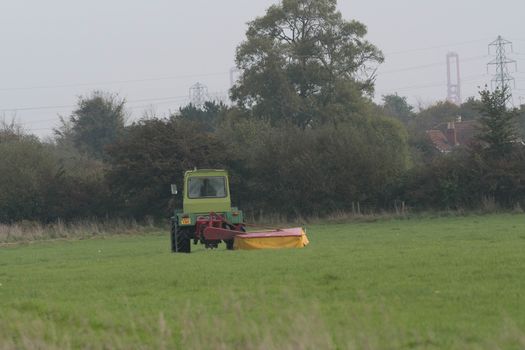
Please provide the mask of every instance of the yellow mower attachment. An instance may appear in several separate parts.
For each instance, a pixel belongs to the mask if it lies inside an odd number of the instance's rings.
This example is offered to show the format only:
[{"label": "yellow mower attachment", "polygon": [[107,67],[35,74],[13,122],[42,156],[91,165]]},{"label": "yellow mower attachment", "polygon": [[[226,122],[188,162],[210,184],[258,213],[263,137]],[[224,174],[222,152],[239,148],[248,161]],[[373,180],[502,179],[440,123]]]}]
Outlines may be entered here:
[{"label": "yellow mower attachment", "polygon": [[236,235],[234,239],[234,249],[252,250],[259,249],[299,248],[303,248],[310,243],[303,228],[299,228],[277,229],[278,230],[252,232]]}]

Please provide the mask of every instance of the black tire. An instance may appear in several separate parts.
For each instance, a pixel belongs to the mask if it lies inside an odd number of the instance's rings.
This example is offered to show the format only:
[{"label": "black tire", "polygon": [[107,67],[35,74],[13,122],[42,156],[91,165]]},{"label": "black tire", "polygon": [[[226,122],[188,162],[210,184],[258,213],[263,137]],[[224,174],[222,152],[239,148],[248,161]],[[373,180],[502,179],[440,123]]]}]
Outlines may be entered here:
[{"label": "black tire", "polygon": [[176,220],[172,220],[171,229],[171,248],[172,252],[177,253],[191,253],[191,244],[188,229],[178,227]]},{"label": "black tire", "polygon": [[234,239],[229,239],[231,240],[224,240],[224,241],[226,245],[226,249],[229,250],[233,250],[234,248]]},{"label": "black tire", "polygon": [[179,238],[180,246],[179,244],[180,249],[179,252],[184,253],[190,253],[191,251],[191,242],[190,233],[189,229],[185,228],[187,229],[179,229]]},{"label": "black tire", "polygon": [[[226,245],[226,249],[229,250],[234,250],[234,239],[230,239],[232,240],[224,240],[224,242]],[[223,227],[230,229],[230,230],[234,230],[234,227],[230,225],[226,225]],[[245,232],[246,231],[243,225],[242,227],[241,225],[240,230],[241,232]]]},{"label": "black tire", "polygon": [[171,250],[172,252],[176,252],[177,248],[176,239],[177,229],[178,229],[176,220],[172,219],[171,218],[170,233],[170,242]]},{"label": "black tire", "polygon": [[[234,239],[230,239],[228,240],[223,240],[223,241],[226,245],[226,249],[229,250],[233,250],[234,244]],[[226,223],[223,223],[222,227],[225,229],[234,230],[234,228],[233,226]]]}]

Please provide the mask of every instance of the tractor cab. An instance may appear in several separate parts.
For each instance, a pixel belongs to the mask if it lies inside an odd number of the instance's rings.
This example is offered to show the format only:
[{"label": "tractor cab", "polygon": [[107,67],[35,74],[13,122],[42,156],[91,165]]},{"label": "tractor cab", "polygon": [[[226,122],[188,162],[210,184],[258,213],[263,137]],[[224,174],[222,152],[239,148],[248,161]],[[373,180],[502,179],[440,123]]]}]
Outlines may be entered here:
[{"label": "tractor cab", "polygon": [[231,211],[231,203],[228,178],[228,173],[224,170],[194,170],[185,172],[184,180],[183,203],[183,213],[200,213],[221,212],[227,212]]}]

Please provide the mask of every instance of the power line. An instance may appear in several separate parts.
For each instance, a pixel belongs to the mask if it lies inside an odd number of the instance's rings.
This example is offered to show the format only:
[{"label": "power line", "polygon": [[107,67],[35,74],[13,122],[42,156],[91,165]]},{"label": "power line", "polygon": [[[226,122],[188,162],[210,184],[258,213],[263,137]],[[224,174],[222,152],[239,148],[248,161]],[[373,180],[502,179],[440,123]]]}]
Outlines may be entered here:
[{"label": "power line", "polygon": [[[231,74],[231,71],[224,71],[222,72],[216,72],[197,74],[191,74],[174,76],[160,77],[143,78],[123,80],[92,82],[72,83],[68,83],[52,85],[41,85],[21,87],[0,87],[0,91],[27,90],[49,89],[58,88],[81,87],[85,86],[108,85],[146,82],[153,81],[172,80],[194,78],[224,75]],[[443,48],[458,46],[460,46],[488,40],[486,39],[480,39],[469,41],[426,47],[386,53],[389,55],[394,55]],[[427,65],[420,67],[422,68],[427,66]],[[382,73],[386,75],[386,72]],[[420,68],[416,66],[415,68]]]},{"label": "power line", "polygon": [[[69,87],[118,84],[133,83],[190,78],[228,74],[230,72],[222,72],[218,73],[196,74],[165,77],[134,79],[115,81],[106,81],[95,83],[81,83],[69,84],[49,85],[22,87],[0,87],[0,91],[41,89]],[[7,112],[60,109],[74,108],[78,105],[50,105],[48,106],[34,106],[0,109],[0,112]],[[441,48],[471,44],[487,40],[485,39],[474,40],[445,45],[441,45],[387,53],[390,55],[430,50]],[[422,69],[437,66],[442,66],[444,62],[436,62],[428,64],[402,68],[401,69],[379,72],[379,74],[389,74],[399,72]],[[126,102],[130,103],[134,103],[152,101],[159,101],[155,104],[171,103],[180,98],[187,99],[187,96],[166,97],[147,99],[142,99]],[[401,87],[395,90],[406,90],[424,88],[438,86],[442,86],[445,82],[433,82],[428,84],[407,86]],[[487,57],[488,56],[476,56],[463,59],[462,62],[472,61]],[[141,106],[127,107],[131,109],[141,108]],[[27,124],[41,122],[38,121],[34,122],[28,122]],[[464,81],[468,81],[469,78],[465,78]]]},{"label": "power line", "polygon": [[[25,111],[42,110],[57,109],[74,108],[79,106],[77,105],[50,105],[48,106],[36,106],[24,107],[8,108],[0,109],[0,112],[10,112]],[[189,97],[186,95],[179,96],[161,97],[153,98],[141,99],[126,101],[128,103],[136,103],[140,102],[159,101],[167,100],[182,99],[186,99]]]},{"label": "power line", "polygon": [[[436,62],[428,64],[415,66],[413,66],[395,70],[383,71],[385,72],[378,71],[377,74],[379,76],[383,74],[388,74],[402,72],[410,71],[415,70],[446,65],[442,62]],[[475,56],[466,58],[461,60],[461,62],[467,62],[474,61],[487,58],[489,56],[485,55],[481,55],[483,56]]]},{"label": "power line", "polygon": [[[60,121],[55,118],[55,119],[42,120],[27,122],[17,122],[16,124],[22,125],[39,124],[43,122],[56,122]],[[51,130],[55,129],[55,127],[35,128],[27,127],[25,128],[29,131],[38,131]],[[128,109],[142,109],[150,107],[152,105],[142,105],[140,106],[128,107]],[[172,101],[167,102],[165,102],[167,101],[161,102],[154,104],[156,105],[160,104],[171,103]]]},{"label": "power line", "polygon": [[[135,106],[127,106],[126,109],[130,110],[134,110],[138,109],[147,108],[151,106],[156,106],[161,104],[165,104],[174,102],[183,101],[180,99],[172,99],[170,100],[166,100],[152,104],[143,105]],[[38,124],[46,122],[54,122],[59,121],[55,118],[51,119],[41,119],[33,121],[23,122],[18,122],[17,124],[25,125],[28,124]],[[134,101],[137,102],[141,100],[139,100]]]},{"label": "power line", "polygon": [[52,105],[50,106],[45,106],[29,107],[9,108],[4,109],[0,109],[0,112],[10,112],[25,111],[38,110],[59,109],[73,108],[76,105]]},{"label": "power line", "polygon": [[[150,102],[157,102],[152,105],[156,105],[181,101],[188,100],[188,95],[181,95],[179,96],[174,96],[150,98],[131,100],[126,102],[131,104],[135,103]],[[48,106],[41,106],[21,107],[0,109],[0,112],[34,111],[39,110],[62,109],[79,107],[76,105],[52,105]],[[427,84],[423,84],[404,86],[392,89],[392,91],[403,91],[428,88],[446,85],[446,81],[437,81],[435,82],[431,82]],[[487,75],[474,75],[472,76],[468,76],[462,79],[465,82],[479,80]],[[58,121],[55,119],[45,119],[43,120],[39,120],[28,122],[18,123],[21,124],[34,124],[36,123]],[[150,107],[151,103],[147,105],[135,106],[127,106],[127,108],[131,110]],[[223,94],[227,91],[218,91],[213,94]],[[525,80],[525,79],[516,79],[519,81]]]},{"label": "power line", "polygon": [[[0,112],[34,111],[41,110],[62,109],[66,109],[78,107],[78,105],[50,105],[48,106],[38,106],[20,107],[0,109]],[[189,99],[188,95],[180,95],[178,96],[174,96],[150,98],[131,100],[126,102],[131,104],[145,102],[152,102],[159,101],[155,104],[169,103]],[[404,90],[409,90],[419,88],[425,88],[446,85],[445,81],[441,81],[437,82],[433,82],[426,84],[405,86],[394,89],[399,91]],[[472,81],[487,76],[485,75],[475,75],[473,76],[468,76],[462,79],[464,81]],[[141,108],[141,106],[128,106],[127,109],[134,109]],[[217,91],[212,94],[223,94],[227,91]],[[143,107],[147,107],[150,105],[146,105]],[[28,124],[35,122],[27,122]],[[44,120],[47,121],[54,121],[52,120]]]},{"label": "power line", "polygon": [[[150,102],[148,101],[156,102],[153,104],[142,105],[136,106],[126,106],[126,109],[131,110],[141,109],[162,104],[177,102],[187,101],[189,96],[186,95],[182,96],[160,97],[156,98],[139,99],[126,102],[129,103]],[[49,106],[33,107],[29,107],[14,109],[8,109],[0,110],[0,112],[13,111],[13,112],[20,111],[27,111],[47,109],[52,109],[57,107],[64,108],[70,108],[79,107],[76,105],[71,105],[65,106]],[[34,124],[38,124],[46,122],[55,122],[59,121],[55,118],[51,119],[43,119],[31,121],[23,122],[19,122],[16,124],[25,125]],[[29,129],[32,131],[47,130],[51,130],[54,128],[50,127],[49,128]],[[224,93],[224,91],[218,91],[213,93],[218,95]]]},{"label": "power line", "polygon": [[[387,94],[394,92],[401,92],[406,91],[426,89],[440,87],[444,87],[447,85],[447,81],[437,81],[433,82],[430,82],[426,84],[421,84],[404,86],[387,90],[378,90],[377,93],[382,95]],[[468,82],[473,82],[478,81],[482,83],[482,81],[487,79],[489,75],[483,74],[479,74],[475,75],[472,75],[461,78],[463,83]]]},{"label": "power line", "polygon": [[[441,86],[446,86],[447,82],[445,81],[434,81],[436,82],[431,82],[427,84],[415,85],[405,86],[397,88],[391,89],[392,91],[396,91],[409,90],[427,88]],[[483,75],[473,75],[465,77],[461,80],[464,82],[468,82],[480,80],[487,77],[484,73]]]},{"label": "power line", "polygon": [[152,78],[132,79],[126,80],[108,81],[88,83],[74,83],[68,84],[46,85],[39,86],[19,87],[0,87],[0,91],[27,90],[47,89],[58,88],[81,87],[85,86],[106,85],[122,84],[131,83],[136,83],[154,81],[170,80],[185,79],[201,77],[205,77],[223,75],[229,74],[229,72],[220,72],[212,73],[196,74],[175,76],[163,77]]},{"label": "power line", "polygon": [[426,51],[435,49],[446,48],[465,45],[482,42],[486,42],[489,38],[482,38],[484,39],[480,39],[462,42],[447,44],[435,46],[425,47],[421,48],[411,49],[401,51],[397,51],[386,53],[384,54],[387,55],[395,55],[399,54],[412,53],[422,51]]},{"label": "power line", "polygon": [[[56,127],[51,127],[37,128],[26,127],[27,130],[30,131],[35,131],[54,130],[55,128]],[[43,119],[42,121],[32,122],[17,122],[16,124],[22,125],[35,124],[42,122],[44,122]],[[135,108],[146,108],[150,106],[148,105],[144,105],[142,106],[138,106]],[[56,122],[59,120],[54,119],[52,120],[46,120],[47,122],[52,121]]]},{"label": "power line", "polygon": [[[29,86],[25,87],[0,87],[0,91],[34,90],[43,89],[78,87],[89,86],[122,84],[169,80],[185,79],[190,78],[215,76],[229,74],[231,72],[218,72],[214,73],[194,74],[164,77],[150,78],[145,78],[122,80],[106,81],[87,83],[72,83],[52,85]],[[442,62],[435,62],[428,64],[408,67],[395,70],[380,72],[380,74],[387,74],[425,68],[442,65]],[[471,61],[487,57],[485,56],[476,56],[461,60],[464,62]],[[71,105],[65,105],[63,106],[49,106],[49,108],[71,108]],[[36,107],[39,109],[47,109],[48,106]],[[17,110],[21,110],[21,108],[17,108]]]}]

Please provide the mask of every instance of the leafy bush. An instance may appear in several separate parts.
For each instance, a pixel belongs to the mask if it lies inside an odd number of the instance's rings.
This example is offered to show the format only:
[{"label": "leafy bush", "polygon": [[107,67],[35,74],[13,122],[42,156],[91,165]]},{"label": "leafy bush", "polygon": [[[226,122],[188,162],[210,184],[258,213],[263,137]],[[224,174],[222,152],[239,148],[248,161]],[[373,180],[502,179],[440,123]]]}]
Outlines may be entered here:
[{"label": "leafy bush", "polygon": [[400,175],[408,167],[408,154],[405,134],[399,124],[387,119],[362,119],[360,124],[341,123],[336,126],[328,125],[313,129],[306,129],[290,126],[278,128],[263,122],[250,120],[226,126],[230,129],[223,134],[230,147],[233,161],[229,164],[235,179],[232,183],[240,185],[239,199],[243,208],[256,211],[261,209],[270,213],[280,212],[291,215],[321,214],[352,208],[352,202],[364,201],[376,206],[382,204],[383,196],[390,181]]},{"label": "leafy bush", "polygon": [[4,137],[0,143],[0,222],[9,223],[25,220],[32,220],[47,222],[63,219],[68,220],[76,218],[97,217],[103,217],[110,214],[112,203],[108,188],[104,180],[103,169],[98,162],[81,158],[76,153],[69,154],[65,148],[43,143],[34,137],[20,133],[9,137]]},{"label": "leafy bush", "polygon": [[121,139],[108,149],[110,157],[109,163],[110,167],[107,173],[109,185],[119,204],[121,214],[137,217],[152,216],[168,216],[171,198],[170,189],[171,182],[182,186],[182,177],[184,170],[196,168],[207,168],[224,167],[226,160],[226,149],[215,134],[205,131],[202,124],[175,117],[168,119],[144,119],[132,125],[127,128],[127,136]]},{"label": "leafy bush", "polygon": [[0,143],[0,222],[11,222],[26,219],[35,219],[40,220],[46,218],[47,204],[47,196],[48,186],[55,181],[58,169],[52,155],[34,138],[26,136]]}]

